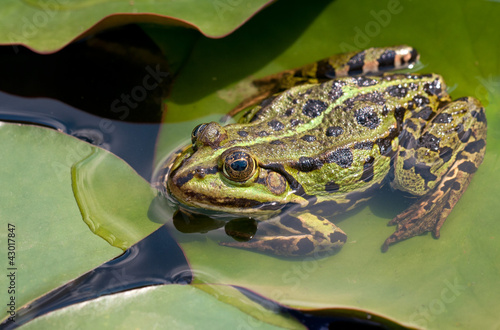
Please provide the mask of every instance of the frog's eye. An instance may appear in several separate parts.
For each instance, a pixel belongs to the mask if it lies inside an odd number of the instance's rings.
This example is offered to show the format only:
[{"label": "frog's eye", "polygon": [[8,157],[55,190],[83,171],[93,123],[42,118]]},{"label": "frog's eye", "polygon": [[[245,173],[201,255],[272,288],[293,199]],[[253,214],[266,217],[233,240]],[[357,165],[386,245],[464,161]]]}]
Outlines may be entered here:
[{"label": "frog's eye", "polygon": [[191,134],[191,140],[193,145],[197,143],[196,142],[198,136],[204,129],[204,128],[208,125],[204,123],[196,126],[193,130]]},{"label": "frog's eye", "polygon": [[249,154],[245,151],[240,149],[233,149],[225,152],[222,156],[223,164],[222,163],[224,176],[233,181],[238,182],[242,182],[246,181],[252,177],[256,170],[256,164],[254,158]]}]

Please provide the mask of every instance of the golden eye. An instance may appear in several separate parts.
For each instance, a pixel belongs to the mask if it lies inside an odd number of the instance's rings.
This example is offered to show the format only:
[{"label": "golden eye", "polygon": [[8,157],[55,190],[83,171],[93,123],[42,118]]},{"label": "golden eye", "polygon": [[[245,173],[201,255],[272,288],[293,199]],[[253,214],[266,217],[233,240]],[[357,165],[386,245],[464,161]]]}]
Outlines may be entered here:
[{"label": "golden eye", "polygon": [[191,134],[191,139],[193,146],[194,144],[195,146],[198,135],[204,130],[204,128],[208,125],[204,123],[196,126],[193,130]]},{"label": "golden eye", "polygon": [[223,164],[223,174],[229,179],[236,182],[242,182],[246,181],[252,177],[256,170],[256,166],[255,161],[252,156],[245,151],[240,149],[231,149],[222,154]]}]

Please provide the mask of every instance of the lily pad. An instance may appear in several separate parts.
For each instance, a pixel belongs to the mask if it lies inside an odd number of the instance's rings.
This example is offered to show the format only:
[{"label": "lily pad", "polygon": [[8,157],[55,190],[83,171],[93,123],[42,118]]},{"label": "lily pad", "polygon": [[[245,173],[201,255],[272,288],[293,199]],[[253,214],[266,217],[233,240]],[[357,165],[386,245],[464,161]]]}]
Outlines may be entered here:
[{"label": "lily pad", "polygon": [[[15,273],[12,279],[4,276],[0,279],[0,285],[6,288],[14,282],[15,292],[2,291],[0,298],[7,303],[13,295],[17,308],[121,254],[122,250],[112,246],[99,237],[93,234],[88,225],[84,222],[72,188],[72,173],[85,184],[78,187],[81,200],[94,206],[87,219],[104,218],[124,223],[120,217],[125,214],[137,226],[127,232],[126,226],[113,227],[114,232],[126,231],[128,235],[116,245],[123,250],[161,226],[146,218],[149,205],[155,194],[153,189],[124,162],[106,151],[56,131],[38,127],[1,123],[0,128],[1,144],[0,151],[4,160],[0,173],[2,183],[0,216],[3,220],[4,228],[0,233],[0,241],[9,242],[15,247],[15,254],[9,262],[9,272]],[[92,198],[98,198],[107,203],[108,209],[100,209],[94,199],[85,198],[92,188]],[[130,191],[135,193],[118,196],[112,201],[107,193],[110,189],[116,192]],[[82,161],[93,166],[85,167]],[[84,167],[83,171],[74,166]],[[99,228],[107,228],[105,223]]]},{"label": "lily pad", "polygon": [[60,49],[75,39],[110,27],[132,23],[149,22],[163,24],[170,24],[194,27],[207,36],[214,37],[221,37],[231,32],[241,25],[257,12],[273,1],[261,0],[248,2],[230,0],[200,1],[166,0],[153,2],[146,0],[123,1],[109,0],[103,1],[91,0],[81,1],[55,0],[51,1],[39,0],[7,0],[2,3],[2,10],[0,14],[0,44],[13,45],[15,51],[17,45],[24,45],[40,53],[49,53]]},{"label": "lily pad", "polygon": [[[407,325],[438,329],[456,327],[470,328],[499,326],[496,315],[500,290],[497,284],[500,273],[499,223],[495,206],[498,193],[500,138],[500,68],[498,61],[499,45],[495,41],[500,23],[496,23],[500,8],[496,2],[466,2],[404,1],[390,0],[386,3],[365,1],[351,2],[346,0],[313,2],[306,7],[299,0],[290,0],[272,6],[234,34],[222,40],[201,39],[189,60],[185,62],[167,105],[166,124],[209,119],[203,116],[226,113],[246,95],[251,79],[295,67],[349,49],[408,43],[418,48],[422,55],[422,71],[440,73],[454,90],[452,96],[474,95],[486,103],[489,126],[486,158],[465,194],[448,219],[438,241],[427,235],[399,243],[384,254],[380,252],[380,244],[394,230],[384,224],[406,206],[399,195],[386,191],[382,192],[366,207],[336,220],[349,237],[346,246],[336,255],[319,255],[313,258],[283,259],[217,245],[224,235],[182,234],[170,226],[185,251],[193,268],[197,283],[216,283],[242,286],[281,303],[306,310],[341,307],[367,310],[395,319]],[[90,232],[82,220],[71,189],[70,169],[77,163],[90,170],[98,157],[91,156],[91,147],[55,132],[37,128],[56,137],[44,140],[45,133],[31,136],[31,132],[9,129],[2,134],[2,128],[19,126],[5,125],[1,126],[3,158],[14,161],[0,170],[2,181],[13,190],[2,190],[2,200],[10,207],[0,210],[2,219],[19,223],[19,246],[19,276],[25,274],[22,283],[29,283],[18,296],[22,304],[94,267],[101,262],[96,250],[109,250],[107,258],[120,252]],[[120,249],[129,246],[137,237],[128,240],[129,235],[145,235],[157,225],[144,217],[133,223],[137,215],[148,213],[146,205],[154,195],[148,185],[126,166],[120,171],[104,166],[104,174],[83,182],[82,187],[97,187],[97,204],[85,209],[94,221],[108,228],[104,238],[112,234]],[[176,148],[181,137],[174,135],[175,139],[162,138],[160,159]],[[118,221],[107,224],[103,211],[116,213]],[[47,256],[64,266],[47,267]],[[54,161],[64,164],[51,174]],[[125,205],[115,204],[114,198],[122,198]],[[76,317],[76,309],[68,309],[71,318]],[[69,219],[71,226],[61,226],[61,222]],[[79,250],[82,239],[89,245]],[[141,232],[141,223],[147,224],[147,228]],[[190,128],[186,128],[185,137],[189,138]],[[176,300],[173,307],[184,307]],[[25,263],[23,255],[31,258]]]},{"label": "lily pad", "polygon": [[155,195],[155,191],[120,159],[102,149],[94,148],[92,153],[88,157],[73,165],[72,169],[73,187],[74,194],[85,222],[94,233],[100,236],[112,245],[125,250],[135,243],[156,230],[161,224],[152,222],[147,217],[149,206]]},{"label": "lily pad", "polygon": [[[35,298],[59,286],[110,259],[120,254],[121,250],[112,247],[101,239],[91,233],[82,218],[74,197],[71,184],[71,166],[79,160],[86,157],[92,150],[91,146],[78,140],[54,131],[42,128],[9,124],[1,124],[0,129],[2,143],[0,151],[4,160],[0,173],[3,188],[0,192],[2,203],[0,214],[6,227],[0,233],[2,242],[7,242],[7,223],[14,226],[16,254],[15,258],[9,266],[15,268],[17,286],[15,294],[16,306],[20,307]],[[4,289],[1,294],[2,301],[8,301],[9,296]],[[2,287],[7,287],[7,279],[4,275],[0,280]]]},{"label": "lily pad", "polygon": [[[61,309],[36,319],[22,328],[29,329],[52,329],[56,328],[73,329],[142,328],[190,329],[211,328],[226,329],[251,329],[258,325],[260,329],[303,329],[302,325],[295,320],[269,311],[245,297],[236,290],[230,287],[218,286],[209,288],[205,285],[198,286],[180,285],[167,285],[139,289],[107,296]],[[231,296],[231,305],[217,299],[214,294],[218,295]]]},{"label": "lily pad", "polygon": [[[203,122],[202,116],[226,113],[244,98],[250,80],[312,62],[339,52],[376,46],[409,44],[420,50],[422,63],[416,68],[422,73],[435,72],[443,75],[449,86],[453,98],[469,95],[477,97],[487,106],[488,136],[486,157],[468,189],[445,223],[439,241],[426,234],[397,244],[384,254],[380,250],[381,243],[394,231],[385,224],[407,206],[399,194],[383,191],[367,207],[340,218],[339,226],[349,235],[348,242],[338,254],[299,259],[281,259],[256,253],[219,246],[218,242],[225,239],[224,234],[182,234],[171,228],[187,255],[197,282],[239,285],[287,305],[307,309],[346,307],[365,309],[393,318],[407,325],[438,329],[457,327],[494,327],[498,325],[496,314],[500,289],[496,284],[500,274],[500,224],[497,220],[496,198],[499,194],[500,113],[500,65],[498,61],[499,44],[495,42],[500,24],[496,18],[500,13],[500,4],[493,2],[446,2],[422,1],[352,2],[340,0],[331,3],[319,2],[305,7],[298,1],[278,3],[259,15],[240,30],[222,40],[200,40],[176,81],[167,105],[166,124],[183,123],[189,120]],[[169,150],[167,139],[162,139],[162,152]],[[187,128],[185,135],[187,139],[192,128]]]}]

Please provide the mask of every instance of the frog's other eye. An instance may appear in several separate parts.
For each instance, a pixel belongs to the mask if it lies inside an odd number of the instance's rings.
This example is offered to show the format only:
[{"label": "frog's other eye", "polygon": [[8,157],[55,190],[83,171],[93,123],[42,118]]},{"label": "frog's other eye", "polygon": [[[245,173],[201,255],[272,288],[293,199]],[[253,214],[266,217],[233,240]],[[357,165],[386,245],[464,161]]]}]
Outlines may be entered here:
[{"label": "frog's other eye", "polygon": [[219,124],[215,122],[211,122],[198,125],[193,130],[191,134],[192,145],[195,152],[198,148],[205,147],[209,147],[215,150],[219,148],[222,144],[226,143],[228,139],[228,135],[224,127]]},{"label": "frog's other eye", "polygon": [[191,134],[191,140],[193,145],[196,144],[196,141],[200,133],[204,130],[207,125],[208,124],[203,123],[196,126],[193,130]]},{"label": "frog's other eye", "polygon": [[223,172],[224,176],[230,180],[237,182],[242,182],[246,181],[251,178],[254,174],[256,170],[256,164],[254,158],[250,154],[243,150],[239,149],[231,149],[222,154],[222,162]]}]

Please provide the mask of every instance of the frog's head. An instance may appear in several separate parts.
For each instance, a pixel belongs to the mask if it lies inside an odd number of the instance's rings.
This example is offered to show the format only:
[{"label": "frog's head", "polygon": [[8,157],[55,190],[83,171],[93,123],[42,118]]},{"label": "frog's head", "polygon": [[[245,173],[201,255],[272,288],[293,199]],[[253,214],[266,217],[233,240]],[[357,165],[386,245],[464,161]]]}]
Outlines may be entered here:
[{"label": "frog's head", "polygon": [[259,160],[250,146],[237,145],[231,138],[236,124],[223,127],[212,121],[211,123],[198,125],[192,132],[192,145],[184,149],[173,162],[171,169],[164,182],[168,194],[184,206],[235,214],[253,216],[272,215],[289,203],[304,204],[306,201],[297,190],[297,184],[295,180],[278,166],[265,165]]}]

